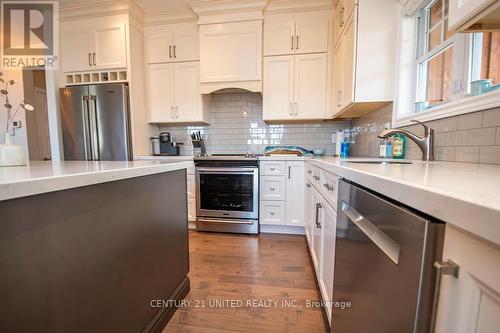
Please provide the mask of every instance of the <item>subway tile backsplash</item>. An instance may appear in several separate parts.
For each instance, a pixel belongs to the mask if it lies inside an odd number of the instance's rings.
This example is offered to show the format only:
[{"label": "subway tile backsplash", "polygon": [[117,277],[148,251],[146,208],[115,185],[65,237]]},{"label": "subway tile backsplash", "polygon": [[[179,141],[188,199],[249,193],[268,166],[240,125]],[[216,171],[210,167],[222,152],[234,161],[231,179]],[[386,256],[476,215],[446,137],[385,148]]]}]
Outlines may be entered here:
[{"label": "subway tile backsplash", "polygon": [[209,104],[209,113],[210,125],[200,126],[161,126],[158,130],[170,132],[175,141],[184,143],[180,149],[180,155],[193,155],[193,149],[190,138],[190,133],[200,131],[205,135],[207,150],[209,154],[220,153],[262,153],[265,147],[271,145],[294,145],[309,149],[325,149],[325,155],[333,155],[335,145],[332,141],[332,134],[350,126],[350,121],[338,121],[304,124],[265,124],[262,119],[262,95],[259,93],[239,92],[214,93]]},{"label": "subway tile backsplash", "polygon": [[[441,161],[448,161],[480,163],[500,164],[500,108],[497,108],[428,122],[425,124],[435,130],[435,159]],[[380,140],[377,136],[383,129],[391,126],[392,105],[389,105],[360,118],[352,120],[351,127],[348,131],[351,144],[351,151],[354,156],[366,156],[377,157]],[[407,157],[411,159],[421,159],[421,151],[412,141],[408,140]],[[412,125],[405,128],[419,135],[423,135],[423,128],[419,125]]]}]

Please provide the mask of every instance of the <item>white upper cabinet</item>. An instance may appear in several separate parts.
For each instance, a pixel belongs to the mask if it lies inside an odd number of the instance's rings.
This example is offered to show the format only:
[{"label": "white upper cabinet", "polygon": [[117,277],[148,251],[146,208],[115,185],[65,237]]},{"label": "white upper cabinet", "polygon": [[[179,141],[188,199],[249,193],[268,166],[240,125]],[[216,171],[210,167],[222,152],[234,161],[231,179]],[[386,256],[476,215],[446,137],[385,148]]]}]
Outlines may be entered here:
[{"label": "white upper cabinet", "polygon": [[151,64],[147,66],[146,73],[148,99],[149,121],[153,123],[207,123],[206,115],[203,111],[202,102],[199,85],[199,62],[183,62],[176,63]]},{"label": "white upper cabinet", "polygon": [[295,71],[294,98],[295,104],[294,117],[301,120],[316,119],[324,119],[326,110],[327,76],[326,78],[327,68],[327,53],[311,54],[299,55],[295,57]]},{"label": "white upper cabinet", "polygon": [[310,13],[306,12],[295,14],[286,14],[270,15],[266,16],[264,23],[264,56],[310,53],[327,52],[328,46],[328,32],[329,18],[327,14],[322,12],[314,12]]},{"label": "white upper cabinet", "polygon": [[326,106],[327,80],[327,53],[319,53],[317,54],[309,54],[290,56],[264,57],[264,79],[263,102],[263,120],[268,121],[291,120],[320,120],[325,118]]},{"label": "white upper cabinet", "polygon": [[294,92],[294,56],[277,56],[275,57],[264,57],[263,105],[264,103],[263,116],[264,120],[268,119],[279,120],[285,120],[289,119],[293,116],[294,108],[293,92]]},{"label": "white upper cabinet", "polygon": [[461,31],[469,30],[494,29],[498,30],[500,26],[500,2],[497,0],[449,0],[449,29]]},{"label": "white upper cabinet", "polygon": [[262,21],[244,21],[242,22],[237,22],[210,24],[204,24],[200,25],[200,79],[202,83],[209,82],[260,81],[262,78]]},{"label": "white upper cabinet", "polygon": [[[396,36],[394,29],[396,20],[397,2],[390,0],[359,0],[357,5],[352,1],[339,1],[340,8],[337,9],[337,18],[343,5],[345,14],[337,22],[336,39],[334,57],[333,105],[331,114],[335,117],[358,117],[392,102],[394,87],[396,55]],[[349,16],[348,12],[350,7],[353,7]]]},{"label": "white upper cabinet", "polygon": [[126,27],[126,20],[121,16],[106,17],[66,22],[62,24],[62,46],[63,68],[64,72],[72,72],[108,69],[123,68],[127,68],[127,50]]},{"label": "white upper cabinet", "polygon": [[356,5],[358,4],[358,0],[339,0],[337,6],[336,10],[335,25],[335,42],[337,42],[345,28],[349,17],[351,17]]},{"label": "white upper cabinet", "polygon": [[199,60],[198,41],[198,27],[196,23],[181,23],[179,24],[172,24],[160,26],[146,27],[145,32],[146,63],[157,63],[180,62]]}]

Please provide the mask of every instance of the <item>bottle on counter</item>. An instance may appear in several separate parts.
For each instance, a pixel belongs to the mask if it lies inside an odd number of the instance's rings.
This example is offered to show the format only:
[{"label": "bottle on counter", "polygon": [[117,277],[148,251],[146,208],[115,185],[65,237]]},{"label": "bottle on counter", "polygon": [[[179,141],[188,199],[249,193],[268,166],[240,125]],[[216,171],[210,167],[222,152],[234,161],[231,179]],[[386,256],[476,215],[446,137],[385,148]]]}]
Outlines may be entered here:
[{"label": "bottle on counter", "polygon": [[341,143],[341,147],[340,158],[348,158],[349,156],[349,142],[345,141]]},{"label": "bottle on counter", "polygon": [[388,140],[382,140],[380,144],[379,153],[379,157],[382,158],[390,158],[392,155],[392,145],[390,141]]},{"label": "bottle on counter", "polygon": [[393,137],[393,158],[398,159],[404,159],[406,154],[406,138],[404,135],[400,134],[395,134]]}]

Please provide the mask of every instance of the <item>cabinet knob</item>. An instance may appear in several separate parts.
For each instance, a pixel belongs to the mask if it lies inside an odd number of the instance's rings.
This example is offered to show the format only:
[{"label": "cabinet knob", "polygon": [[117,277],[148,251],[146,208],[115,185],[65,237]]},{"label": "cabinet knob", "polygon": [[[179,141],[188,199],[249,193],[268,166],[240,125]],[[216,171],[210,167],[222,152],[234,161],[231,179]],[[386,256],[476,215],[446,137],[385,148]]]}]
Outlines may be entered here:
[{"label": "cabinet knob", "polygon": [[270,169],[271,171],[275,171],[275,167],[271,167]]},{"label": "cabinet knob", "polygon": [[320,180],[320,177],[318,176],[314,176],[312,177],[316,180]]},{"label": "cabinet knob", "polygon": [[309,174],[312,174],[312,171],[311,170],[307,170],[308,175]]},{"label": "cabinet knob", "polygon": [[273,191],[275,190],[275,187],[271,187],[270,190]]},{"label": "cabinet knob", "polygon": [[274,211],[270,211],[270,215],[275,215],[275,212]]}]

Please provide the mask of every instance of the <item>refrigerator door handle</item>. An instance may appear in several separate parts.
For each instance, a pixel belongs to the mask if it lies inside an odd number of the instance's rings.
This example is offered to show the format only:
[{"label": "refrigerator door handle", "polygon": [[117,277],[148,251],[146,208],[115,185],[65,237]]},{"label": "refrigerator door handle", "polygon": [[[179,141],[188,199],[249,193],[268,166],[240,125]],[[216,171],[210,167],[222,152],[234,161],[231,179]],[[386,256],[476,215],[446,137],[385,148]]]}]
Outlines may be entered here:
[{"label": "refrigerator door handle", "polygon": [[100,161],[99,148],[99,141],[98,126],[98,122],[96,108],[96,95],[90,95],[90,117],[89,115],[90,123],[90,131],[92,151],[92,160],[96,161]]},{"label": "refrigerator door handle", "polygon": [[91,160],[92,154],[92,148],[90,144],[89,117],[89,96],[83,95],[82,96],[81,100],[82,106],[82,116],[83,120],[82,124],[83,126],[84,146],[85,160]]}]

